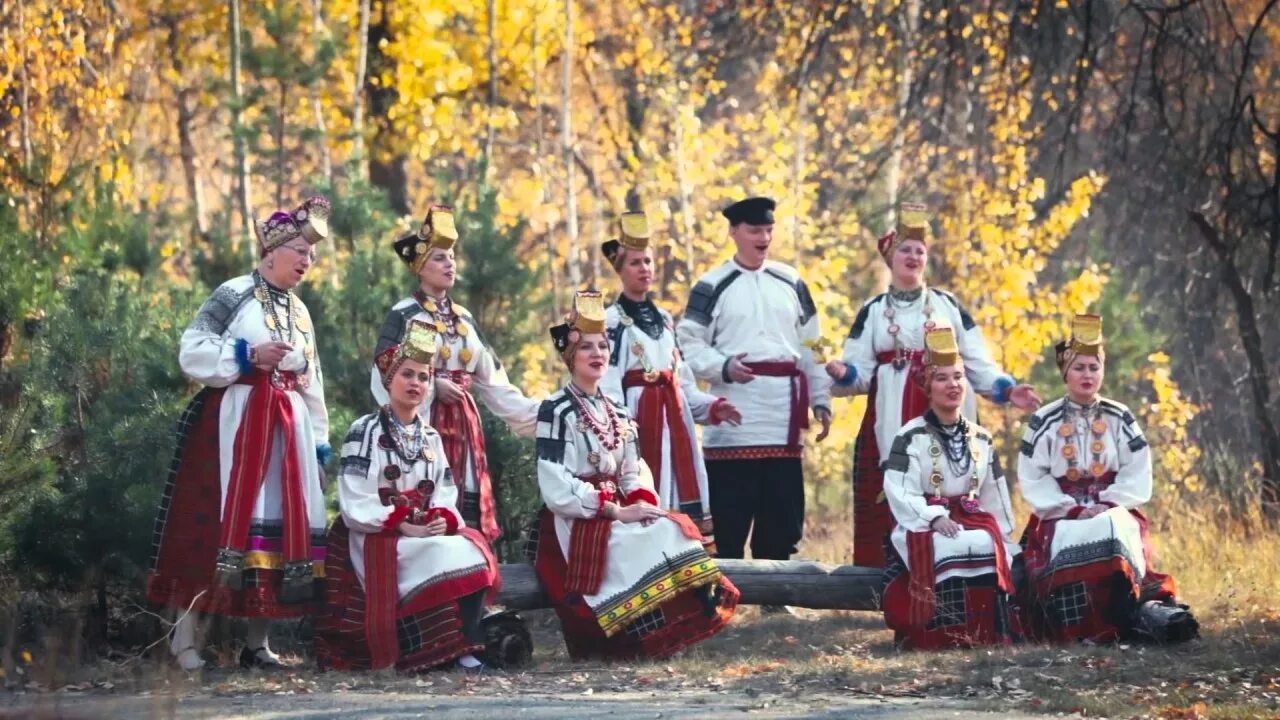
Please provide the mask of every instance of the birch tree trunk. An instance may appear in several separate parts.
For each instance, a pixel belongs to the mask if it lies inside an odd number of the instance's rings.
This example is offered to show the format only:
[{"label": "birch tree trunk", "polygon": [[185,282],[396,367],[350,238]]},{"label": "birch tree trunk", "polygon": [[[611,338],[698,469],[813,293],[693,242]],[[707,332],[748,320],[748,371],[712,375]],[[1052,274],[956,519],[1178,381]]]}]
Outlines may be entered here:
[{"label": "birch tree trunk", "polygon": [[[545,156],[544,138],[543,107],[541,97],[541,67],[538,60],[539,32],[537,16],[535,13],[531,35],[531,64],[530,71],[533,83],[533,92],[532,105],[534,109],[535,139],[535,157],[532,165],[535,178],[539,188],[539,208],[544,207],[548,200],[544,160]],[[553,317],[558,321],[562,316],[560,273],[556,261],[554,233],[549,228],[544,230],[544,240],[547,252],[549,277],[552,288],[552,301]]]},{"label": "birch tree trunk", "polygon": [[360,0],[359,9],[359,27],[357,37],[357,57],[354,84],[352,92],[352,129],[353,141],[352,166],[359,179],[367,179],[367,167],[364,161],[364,124],[365,106],[364,89],[366,81],[368,58],[368,40],[371,5],[371,0]]},{"label": "birch tree trunk", "polygon": [[206,241],[209,237],[207,211],[202,180],[199,173],[197,157],[192,134],[194,115],[195,91],[184,83],[186,64],[179,47],[177,20],[171,15],[163,18],[168,30],[167,44],[172,65],[178,78],[177,99],[177,125],[180,155],[186,186],[192,205],[192,221],[195,234]]},{"label": "birch tree trunk", "polygon": [[580,288],[582,279],[579,255],[577,205],[574,187],[575,177],[572,124],[572,63],[574,43],[573,34],[573,0],[565,0],[564,5],[565,27],[565,38],[562,56],[562,102],[561,117],[562,151],[565,170],[565,198],[566,232],[568,248],[567,267],[569,284],[574,291]]},{"label": "birch tree trunk", "polygon": [[[328,188],[333,188],[333,175],[332,160],[327,133],[327,125],[324,115],[320,92],[320,83],[316,82],[312,88],[311,101],[316,131],[319,137],[319,147],[321,171],[324,177]],[[324,27],[322,17],[322,0],[312,0],[312,32],[315,47],[319,47],[324,35]]]},{"label": "birch tree trunk", "polygon": [[483,155],[485,172],[487,180],[492,160],[493,148],[495,137],[494,124],[493,124],[498,92],[496,41],[496,0],[488,0],[487,7],[487,32],[488,40],[487,57],[489,66],[487,127]]},{"label": "birch tree trunk", "polygon": [[[886,230],[895,227],[897,207],[901,199],[901,177],[911,90],[914,79],[914,66],[912,60],[912,51],[919,23],[920,0],[906,0],[899,7],[901,26],[897,60],[898,70],[898,81],[896,103],[896,120],[890,146],[890,155],[886,164],[885,180],[888,204],[885,221]],[[887,275],[887,268],[883,272]]]},{"label": "birch tree trunk", "polygon": [[251,261],[256,260],[253,238],[254,236],[251,206],[251,188],[250,165],[241,124],[241,107],[243,92],[241,81],[241,21],[239,0],[229,0],[230,66],[231,104],[231,125],[233,136],[235,171],[237,179],[236,199],[242,223],[243,239],[248,240],[247,253]]}]

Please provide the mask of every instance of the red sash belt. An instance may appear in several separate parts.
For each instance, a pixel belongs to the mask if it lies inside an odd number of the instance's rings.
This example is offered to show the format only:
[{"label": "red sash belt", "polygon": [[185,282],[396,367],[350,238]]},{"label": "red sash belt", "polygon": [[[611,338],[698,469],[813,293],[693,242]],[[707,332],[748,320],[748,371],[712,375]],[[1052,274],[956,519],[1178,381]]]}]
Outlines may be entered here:
[{"label": "red sash belt", "polygon": [[[910,580],[910,623],[921,625],[927,624],[933,617],[936,605],[935,587],[936,579],[934,560],[934,530],[921,531],[911,531],[907,533]],[[1001,529],[995,517],[984,511],[970,512],[963,507],[962,497],[945,498],[951,519],[965,529],[982,530],[988,533],[993,542],[998,586],[1005,592],[1013,594],[1014,588]]]},{"label": "red sash belt", "polygon": [[1095,503],[1099,502],[1099,493],[1114,483],[1116,476],[1116,471],[1105,472],[1101,477],[1094,478],[1094,476],[1082,474],[1080,478],[1074,481],[1064,477],[1056,479],[1060,489],[1063,493],[1071,496],[1079,504],[1086,500],[1090,500]]},{"label": "red sash belt", "polygon": [[224,503],[214,583],[235,590],[243,589],[243,567],[253,509],[265,479],[273,448],[275,430],[279,429],[284,442],[281,470],[284,578],[279,597],[280,603],[297,603],[311,601],[314,588],[314,576],[304,481],[295,434],[295,421],[289,393],[297,389],[297,376],[291,372],[266,372],[257,370],[241,378],[237,383],[252,386],[234,442],[232,466]]},{"label": "red sash belt", "polygon": [[672,506],[701,501],[693,450],[694,435],[685,423],[684,398],[672,370],[664,370],[648,375],[642,369],[633,369],[626,372],[622,380],[624,391],[636,386],[643,386],[639,400],[637,415],[640,455],[652,470],[656,487],[660,493],[662,472],[663,419],[670,430],[671,475],[675,482],[678,496]]},{"label": "red sash belt", "polygon": [[441,436],[444,453],[452,471],[460,486],[459,499],[459,514],[465,490],[465,467],[469,456],[479,490],[480,520],[481,530],[489,541],[496,541],[502,534],[496,518],[495,502],[487,462],[487,455],[484,435],[478,408],[469,390],[473,381],[472,375],[465,370],[439,371],[438,376],[452,381],[464,391],[462,401],[453,404],[445,403],[436,398],[432,405],[432,424]]},{"label": "red sash belt", "polygon": [[809,397],[808,378],[798,367],[794,361],[768,361],[764,362],[748,362],[743,364],[755,375],[774,377],[790,377],[790,417],[788,427],[787,447],[800,447],[800,431],[809,427]]},{"label": "red sash belt", "polygon": [[[565,582],[565,590],[570,593],[579,593],[583,595],[592,595],[598,592],[605,576],[608,548],[613,521],[602,517],[589,519],[574,519],[571,526]],[[604,492],[611,493],[614,501],[621,504],[625,501],[618,496],[617,477],[610,475],[592,475],[578,478]]]}]

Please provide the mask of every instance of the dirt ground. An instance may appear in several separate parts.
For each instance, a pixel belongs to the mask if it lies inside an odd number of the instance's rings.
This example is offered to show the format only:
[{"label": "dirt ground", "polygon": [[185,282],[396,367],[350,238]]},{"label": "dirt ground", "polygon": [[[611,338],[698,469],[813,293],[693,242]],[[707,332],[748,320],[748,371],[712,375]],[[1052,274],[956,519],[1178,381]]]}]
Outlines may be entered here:
[{"label": "dirt ground", "polygon": [[454,671],[407,675],[392,673],[324,673],[316,671],[301,639],[288,648],[287,632],[278,641],[292,667],[274,674],[234,670],[234,646],[223,648],[217,666],[192,676],[175,669],[164,654],[107,662],[69,674],[42,673],[37,658],[15,691],[0,693],[0,718],[252,718],[260,720],[439,717],[496,720],[508,717],[562,719],[583,717],[638,718],[958,718],[962,719],[1060,717],[1186,718],[1280,718],[1280,641],[1271,622],[1211,632],[1202,640],[1178,648],[1110,647],[1018,647],[932,653],[897,652],[878,615],[870,613],[799,611],[799,617],[761,616],[756,608],[743,608],[730,629],[669,661],[622,664],[572,663],[566,656],[553,615],[545,611],[525,613],[537,645],[533,663],[522,670],[469,675]]}]

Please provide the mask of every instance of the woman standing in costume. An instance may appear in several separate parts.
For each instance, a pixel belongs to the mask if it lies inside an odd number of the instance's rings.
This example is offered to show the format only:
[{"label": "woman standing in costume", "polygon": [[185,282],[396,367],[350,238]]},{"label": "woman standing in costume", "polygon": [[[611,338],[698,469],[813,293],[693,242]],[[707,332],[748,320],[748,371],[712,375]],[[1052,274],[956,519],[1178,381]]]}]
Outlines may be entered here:
[{"label": "woman standing in costume", "polygon": [[632,212],[621,215],[619,238],[602,244],[602,251],[622,280],[622,293],[607,311],[606,322],[610,348],[610,365],[601,387],[609,397],[626,406],[639,427],[639,453],[652,472],[660,508],[676,510],[691,517],[699,527],[709,551],[714,552],[713,527],[705,466],[693,424],[739,423],[742,417],[732,403],[700,390],[691,371],[680,356],[670,314],[654,305],[649,292],[653,276],[653,254],[649,246],[651,232],[644,212]]},{"label": "woman standing in costume", "polygon": [[1172,578],[1152,569],[1146,517],[1137,509],[1152,497],[1152,465],[1149,445],[1128,408],[1099,395],[1105,367],[1100,315],[1079,315],[1073,320],[1071,340],[1057,344],[1057,362],[1067,389],[1066,396],[1045,406],[1029,419],[1019,454],[1018,473],[1021,492],[1034,511],[1024,535],[1026,565],[1030,586],[1032,629],[1049,639],[1061,641],[1085,640],[1104,642],[1143,637],[1166,641],[1183,641],[1198,635],[1198,623],[1188,611],[1175,603],[1176,586]]},{"label": "woman standing in costume", "polygon": [[923,415],[907,422],[895,436],[885,467],[884,488],[896,524],[890,536],[893,555],[886,570],[884,609],[886,622],[903,648],[920,649],[1010,644],[1022,631],[1014,600],[1014,562],[1021,549],[1007,538],[1013,529],[1008,489],[995,454],[990,433],[965,419],[962,410],[967,392],[966,372],[953,329],[933,328],[925,336],[925,353],[913,380],[921,385],[929,406]]},{"label": "woman standing in costume", "polygon": [[[429,422],[440,434],[449,466],[460,480],[459,509],[467,526],[481,530],[492,543],[501,535],[486,457],[486,445],[475,397],[519,435],[531,438],[535,427],[538,402],[525,397],[509,380],[494,352],[484,342],[470,313],[447,296],[457,279],[454,249],[458,236],[451,207],[438,205],[431,206],[420,230],[395,242],[395,253],[417,277],[420,285],[413,295],[395,304],[384,321],[377,345],[377,353],[401,342],[409,320],[421,320],[435,327],[440,338],[436,358],[436,374]],[[372,371],[371,388],[376,401],[384,405],[388,399],[376,366]]]},{"label": "woman standing in costume", "polygon": [[156,541],[148,583],[148,599],[185,612],[174,630],[170,647],[182,667],[191,671],[203,665],[196,642],[196,612],[249,617],[247,645],[239,657],[244,667],[279,666],[280,662],[266,642],[270,619],[301,617],[312,612],[316,579],[323,574],[325,511],[320,472],[329,455],[328,419],[312,321],[306,308],[293,292],[315,262],[314,245],[328,235],[329,202],[316,196],[290,212],[278,212],[256,225],[261,259],[255,272],[224,282],[204,304],[181,338],[180,364],[185,375],[205,386],[190,402],[179,424],[179,442],[156,521]]},{"label": "woman standing in costume", "polygon": [[[953,327],[970,384],[974,391],[998,403],[1010,402],[1023,410],[1034,410],[1041,402],[1031,386],[1014,382],[991,357],[981,330],[952,294],[924,284],[930,230],[923,205],[903,204],[897,229],[878,239],[878,250],[891,270],[890,290],[866,302],[858,312],[844,347],[843,361],[830,361],[826,370],[834,381],[833,394],[840,396],[868,393],[867,407],[855,444],[853,471],[854,499],[854,564],[877,568],[885,565],[884,543],[893,523],[883,490],[883,452],[903,425],[924,412],[928,403],[920,387],[909,379],[919,368],[924,352],[924,337],[932,328]],[[963,412],[971,423],[976,417],[976,402],[970,394]]]},{"label": "woman standing in costume", "polygon": [[402,671],[426,669],[456,659],[463,669],[482,666],[472,654],[484,646],[480,622],[487,592],[495,591],[499,581],[496,561],[484,536],[463,524],[456,508],[456,491],[439,436],[418,413],[432,383],[437,340],[435,329],[413,320],[403,343],[383,350],[374,361],[391,400],[380,410],[354,422],[343,446],[338,493],[341,514],[330,530],[326,574],[326,608],[317,621],[317,658],[322,668],[348,670],[395,668]]},{"label": "woman standing in costume", "polygon": [[571,658],[663,658],[722,630],[733,615],[739,594],[702,547],[700,531],[686,515],[658,508],[658,498],[640,470],[634,426],[624,406],[606,397],[599,387],[610,363],[602,296],[596,291],[578,292],[570,321],[550,328],[554,345],[571,372],[571,382],[542,403],[538,415],[537,442],[539,488],[546,507],[540,524],[535,570],[559,617]]}]

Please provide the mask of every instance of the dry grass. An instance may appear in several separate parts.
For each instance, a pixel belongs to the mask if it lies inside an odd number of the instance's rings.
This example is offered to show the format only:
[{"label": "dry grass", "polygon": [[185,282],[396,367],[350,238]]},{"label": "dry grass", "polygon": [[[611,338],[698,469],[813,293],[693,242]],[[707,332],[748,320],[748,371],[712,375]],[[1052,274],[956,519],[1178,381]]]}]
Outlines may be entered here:
[{"label": "dry grass", "polygon": [[[1202,623],[1204,639],[1182,647],[1035,647],[931,653],[897,652],[878,614],[799,610],[799,617],[761,616],[756,608],[745,607],[728,631],[668,662],[617,664],[569,663],[551,612],[527,613],[538,646],[532,669],[472,678],[450,671],[409,678],[388,673],[314,673],[304,647],[294,647],[295,672],[268,676],[216,669],[194,679],[172,669],[163,657],[123,665],[106,663],[59,673],[51,691],[152,694],[158,717],[172,707],[172,695],[225,696],[332,693],[422,692],[444,694],[539,695],[606,694],[623,688],[724,693],[765,705],[817,709],[825,699],[847,695],[967,698],[993,709],[1129,718],[1280,718],[1280,538],[1256,528],[1226,527],[1191,522],[1166,514],[1172,520],[1158,532],[1159,566],[1173,574]],[[801,555],[831,562],[847,562],[852,533],[848,517],[829,514],[811,520]]]}]

